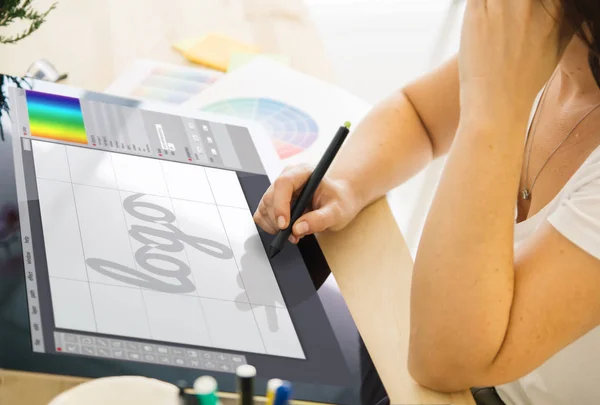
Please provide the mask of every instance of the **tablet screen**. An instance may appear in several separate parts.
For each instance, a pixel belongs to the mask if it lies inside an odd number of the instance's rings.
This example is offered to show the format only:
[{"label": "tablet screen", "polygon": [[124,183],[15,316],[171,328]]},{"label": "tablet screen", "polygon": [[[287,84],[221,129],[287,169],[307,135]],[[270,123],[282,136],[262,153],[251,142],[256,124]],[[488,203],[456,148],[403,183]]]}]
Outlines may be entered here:
[{"label": "tablet screen", "polygon": [[[67,91],[56,85],[52,92],[10,87],[11,129],[10,141],[20,232],[22,301],[28,317],[29,350],[2,348],[1,367],[95,377],[133,372],[170,381],[207,374],[215,375],[223,390],[234,390],[232,375],[239,364],[256,365],[260,379],[280,377],[297,383],[296,398],[323,402],[358,403],[357,362],[358,335],[345,309],[336,317],[318,292],[329,270],[314,237],[297,246],[289,246],[272,261],[265,252],[271,237],[258,229],[251,216],[270,183],[261,146],[257,145],[260,129],[198,113],[176,114],[95,93]],[[349,345],[340,341],[339,320],[355,340]],[[9,343],[19,333],[8,331],[3,339]],[[1,292],[6,298],[15,290]]]}]

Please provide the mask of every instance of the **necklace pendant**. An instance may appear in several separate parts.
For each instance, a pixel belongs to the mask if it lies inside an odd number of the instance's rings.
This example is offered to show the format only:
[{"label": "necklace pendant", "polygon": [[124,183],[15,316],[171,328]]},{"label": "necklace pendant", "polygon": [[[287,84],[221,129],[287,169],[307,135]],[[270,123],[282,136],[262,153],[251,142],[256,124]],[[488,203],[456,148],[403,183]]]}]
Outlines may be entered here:
[{"label": "necklace pendant", "polygon": [[521,193],[522,199],[525,200],[529,200],[531,195],[529,190],[527,189],[523,189]]}]

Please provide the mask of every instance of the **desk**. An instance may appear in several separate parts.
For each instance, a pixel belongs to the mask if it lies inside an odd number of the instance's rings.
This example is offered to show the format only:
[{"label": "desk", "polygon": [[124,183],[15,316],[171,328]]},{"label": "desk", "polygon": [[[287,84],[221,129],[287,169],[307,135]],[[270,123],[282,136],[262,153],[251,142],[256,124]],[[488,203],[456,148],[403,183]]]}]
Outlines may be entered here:
[{"label": "desk", "polygon": [[367,208],[344,230],[338,233],[320,235],[319,241],[332,271],[377,369],[394,404],[454,404],[461,405],[474,404],[471,394],[467,391],[448,395],[435,392],[418,385],[409,375],[407,367],[409,332],[409,312],[410,291],[413,263],[409,250],[395,221],[386,198],[384,198]]},{"label": "desk", "polygon": [[[293,68],[326,80],[331,80],[331,72],[321,43],[304,7],[299,0],[126,0],[61,0],[58,7],[38,32],[15,46],[1,46],[0,72],[21,75],[35,59],[45,57],[59,69],[70,73],[68,84],[100,92],[137,57],[151,58],[167,62],[185,64],[183,58],[171,48],[171,43],[179,39],[212,31],[220,31],[232,36],[259,44],[265,51],[290,55]],[[432,392],[417,385],[408,374],[406,364],[408,342],[410,281],[412,265],[410,255],[385,198],[366,209],[352,225],[342,232],[320,236],[320,242],[329,263],[393,402],[397,404],[474,404],[468,392],[446,395]],[[44,404],[61,392],[81,383],[85,379],[14,372],[0,370],[0,404]],[[44,0],[34,3],[41,8],[50,1]]]}]

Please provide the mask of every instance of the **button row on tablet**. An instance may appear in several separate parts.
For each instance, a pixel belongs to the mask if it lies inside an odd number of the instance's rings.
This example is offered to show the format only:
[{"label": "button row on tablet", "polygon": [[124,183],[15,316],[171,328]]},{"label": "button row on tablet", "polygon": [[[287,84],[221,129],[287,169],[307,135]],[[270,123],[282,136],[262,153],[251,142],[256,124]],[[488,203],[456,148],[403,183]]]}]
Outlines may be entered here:
[{"label": "button row on tablet", "polygon": [[178,347],[138,342],[56,332],[55,337],[57,352],[82,355],[125,360],[189,368],[227,372],[233,372],[238,365],[247,364],[245,356],[212,351],[198,350]]}]

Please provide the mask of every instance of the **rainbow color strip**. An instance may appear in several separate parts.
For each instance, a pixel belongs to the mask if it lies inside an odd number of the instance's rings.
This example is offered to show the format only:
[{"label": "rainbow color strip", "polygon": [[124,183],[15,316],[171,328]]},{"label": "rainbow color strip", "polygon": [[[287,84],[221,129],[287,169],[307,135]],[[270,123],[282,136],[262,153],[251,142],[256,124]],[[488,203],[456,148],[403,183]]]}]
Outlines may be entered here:
[{"label": "rainbow color strip", "polygon": [[82,144],[88,144],[83,118],[82,112],[79,99],[57,95],[26,90],[26,95],[31,135],[37,137]]}]

